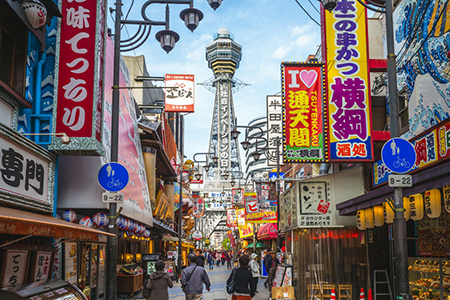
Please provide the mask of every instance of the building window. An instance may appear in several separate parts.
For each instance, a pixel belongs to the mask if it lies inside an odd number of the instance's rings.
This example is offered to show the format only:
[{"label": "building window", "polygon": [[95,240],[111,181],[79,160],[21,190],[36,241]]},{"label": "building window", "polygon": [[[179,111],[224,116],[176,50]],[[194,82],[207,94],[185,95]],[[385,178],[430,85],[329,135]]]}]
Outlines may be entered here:
[{"label": "building window", "polygon": [[12,9],[6,1],[1,1],[0,4],[0,80],[19,94],[24,96],[25,92],[25,79],[27,47],[28,29],[26,26]]},{"label": "building window", "polygon": [[399,117],[399,126],[400,132],[401,134],[409,130],[409,122],[408,105],[408,101],[407,97],[405,93],[400,93],[398,96],[398,101],[399,101],[398,105]]}]

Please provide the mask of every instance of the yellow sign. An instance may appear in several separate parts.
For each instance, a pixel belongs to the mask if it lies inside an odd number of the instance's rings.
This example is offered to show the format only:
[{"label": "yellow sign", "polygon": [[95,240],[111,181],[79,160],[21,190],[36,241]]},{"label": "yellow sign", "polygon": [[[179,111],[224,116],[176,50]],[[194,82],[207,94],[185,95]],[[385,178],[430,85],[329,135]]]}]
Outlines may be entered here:
[{"label": "yellow sign", "polygon": [[236,212],[237,221],[240,237],[241,238],[249,237],[253,236],[253,225],[245,222],[245,209],[237,209]]}]

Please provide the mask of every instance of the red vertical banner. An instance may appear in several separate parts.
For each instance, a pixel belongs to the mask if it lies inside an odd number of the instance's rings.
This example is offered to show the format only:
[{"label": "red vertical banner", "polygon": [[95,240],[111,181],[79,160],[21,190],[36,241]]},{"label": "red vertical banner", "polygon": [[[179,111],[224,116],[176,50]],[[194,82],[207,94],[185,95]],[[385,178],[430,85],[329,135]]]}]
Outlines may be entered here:
[{"label": "red vertical banner", "polygon": [[283,122],[284,140],[284,162],[319,162],[326,161],[328,158],[326,143],[326,136],[324,131],[323,104],[324,79],[323,72],[323,65],[318,63],[282,62],[282,89],[284,112]]},{"label": "red vertical banner", "polygon": [[237,227],[236,210],[233,208],[227,208],[227,226],[230,227]]}]

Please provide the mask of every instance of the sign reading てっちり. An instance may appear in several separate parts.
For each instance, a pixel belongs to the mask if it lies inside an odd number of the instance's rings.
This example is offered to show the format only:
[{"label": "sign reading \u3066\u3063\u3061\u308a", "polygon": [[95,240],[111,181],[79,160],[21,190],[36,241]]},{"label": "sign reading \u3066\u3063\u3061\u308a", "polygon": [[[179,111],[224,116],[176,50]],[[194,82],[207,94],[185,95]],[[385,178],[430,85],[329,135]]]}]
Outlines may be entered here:
[{"label": "sign reading \u3066\u3063\u3061\u308a", "polygon": [[366,9],[356,0],[340,0],[332,12],[325,11],[322,7],[322,19],[325,23],[323,27],[325,31],[322,35],[324,44],[323,49],[327,64],[327,107],[329,151],[330,161],[373,161],[373,143],[372,139],[370,87],[368,65],[367,18]]},{"label": "sign reading \u3066\u3063\u3061\u308a", "polygon": [[285,153],[284,158],[284,162],[318,162],[327,160],[328,155],[325,150],[325,134],[323,128],[323,65],[318,63],[304,63],[282,62],[282,90],[284,110],[283,123],[283,129],[285,137],[284,144]]}]

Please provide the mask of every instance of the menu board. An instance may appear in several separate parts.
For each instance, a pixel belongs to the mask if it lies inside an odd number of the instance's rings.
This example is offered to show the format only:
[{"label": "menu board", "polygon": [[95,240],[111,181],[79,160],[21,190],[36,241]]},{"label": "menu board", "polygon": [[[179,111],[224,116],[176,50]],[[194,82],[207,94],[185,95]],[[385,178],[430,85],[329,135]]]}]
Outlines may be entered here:
[{"label": "menu board", "polygon": [[165,272],[169,274],[169,276],[174,276],[175,272],[175,268],[174,263],[172,260],[166,260],[168,261],[164,261],[165,265]]},{"label": "menu board", "polygon": [[7,287],[19,285],[23,283],[25,278],[27,262],[28,254],[28,250],[9,250],[6,252],[5,259],[6,265],[4,270],[2,283],[2,287]]},{"label": "menu board", "polygon": [[64,280],[68,282],[76,285],[77,283],[77,243],[65,243],[65,250],[64,254],[65,254],[64,258],[65,266],[64,271],[65,269],[65,276]]},{"label": "menu board", "polygon": [[273,287],[279,287],[283,286],[280,284],[282,284],[285,271],[285,269],[286,269],[284,265],[278,265],[276,271],[273,282]]}]

